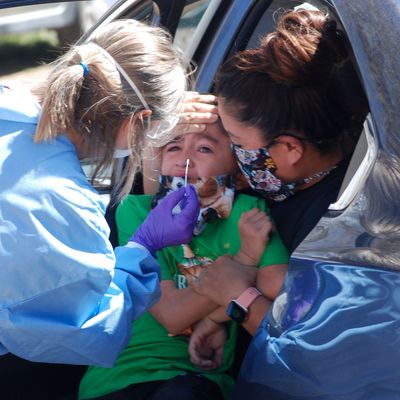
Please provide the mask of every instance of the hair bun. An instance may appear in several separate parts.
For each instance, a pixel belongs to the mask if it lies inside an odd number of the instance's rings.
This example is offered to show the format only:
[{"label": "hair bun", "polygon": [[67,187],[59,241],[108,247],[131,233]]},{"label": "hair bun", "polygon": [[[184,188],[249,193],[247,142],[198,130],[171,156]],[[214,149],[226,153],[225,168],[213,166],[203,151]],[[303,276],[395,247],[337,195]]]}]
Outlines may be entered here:
[{"label": "hair bun", "polygon": [[286,12],[279,17],[276,30],[265,37],[261,42],[259,58],[263,59],[264,70],[275,82],[287,85],[319,85],[327,81],[333,65],[345,57],[344,41],[337,31],[336,21],[330,20],[327,14],[320,11],[298,10]]}]

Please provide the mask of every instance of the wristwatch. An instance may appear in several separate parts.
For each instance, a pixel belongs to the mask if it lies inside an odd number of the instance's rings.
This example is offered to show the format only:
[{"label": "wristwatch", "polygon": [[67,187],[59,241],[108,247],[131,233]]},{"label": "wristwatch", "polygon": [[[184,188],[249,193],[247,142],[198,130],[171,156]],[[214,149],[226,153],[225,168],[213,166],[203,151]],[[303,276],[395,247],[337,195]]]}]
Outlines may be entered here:
[{"label": "wristwatch", "polygon": [[262,295],[260,291],[254,287],[249,287],[236,299],[231,300],[227,308],[226,312],[229,317],[234,321],[240,324],[247,320],[248,313],[248,309],[252,302],[258,297]]}]

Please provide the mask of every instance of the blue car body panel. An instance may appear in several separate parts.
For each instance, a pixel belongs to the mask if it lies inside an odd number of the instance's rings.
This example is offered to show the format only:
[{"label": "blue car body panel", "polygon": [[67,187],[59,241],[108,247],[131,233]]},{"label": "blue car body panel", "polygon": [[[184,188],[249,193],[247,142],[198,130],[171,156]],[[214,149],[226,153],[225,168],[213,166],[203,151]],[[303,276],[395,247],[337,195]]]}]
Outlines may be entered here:
[{"label": "blue car body panel", "polygon": [[263,398],[284,399],[303,399],[377,400],[399,398],[400,371],[397,363],[400,358],[400,275],[394,271],[366,267],[293,259],[286,281],[286,286],[259,328],[245,358],[234,399],[259,399]]}]

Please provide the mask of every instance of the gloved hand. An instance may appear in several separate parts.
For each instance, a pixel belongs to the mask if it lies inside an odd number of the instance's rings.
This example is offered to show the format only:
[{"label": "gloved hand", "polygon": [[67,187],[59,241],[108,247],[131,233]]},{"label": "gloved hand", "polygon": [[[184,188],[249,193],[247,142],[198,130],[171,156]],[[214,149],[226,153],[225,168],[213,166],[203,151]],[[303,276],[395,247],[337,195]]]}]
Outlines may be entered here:
[{"label": "gloved hand", "polygon": [[[189,185],[167,195],[149,214],[145,220],[135,233],[129,240],[140,244],[147,248],[154,256],[155,252],[165,247],[186,243],[190,241],[192,237],[195,224],[196,224],[200,209],[196,192],[193,186]],[[173,209],[180,203],[181,212],[177,214],[173,214]]]}]

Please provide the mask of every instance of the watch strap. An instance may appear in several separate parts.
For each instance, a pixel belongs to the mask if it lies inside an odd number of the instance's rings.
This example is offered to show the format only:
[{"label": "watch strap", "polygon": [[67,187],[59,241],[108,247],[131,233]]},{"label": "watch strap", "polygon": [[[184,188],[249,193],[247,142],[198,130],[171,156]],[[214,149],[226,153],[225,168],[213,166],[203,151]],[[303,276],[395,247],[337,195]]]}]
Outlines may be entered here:
[{"label": "watch strap", "polygon": [[253,287],[248,287],[245,291],[241,293],[239,297],[235,300],[238,304],[247,309],[256,298],[262,295],[262,294],[257,288]]}]

